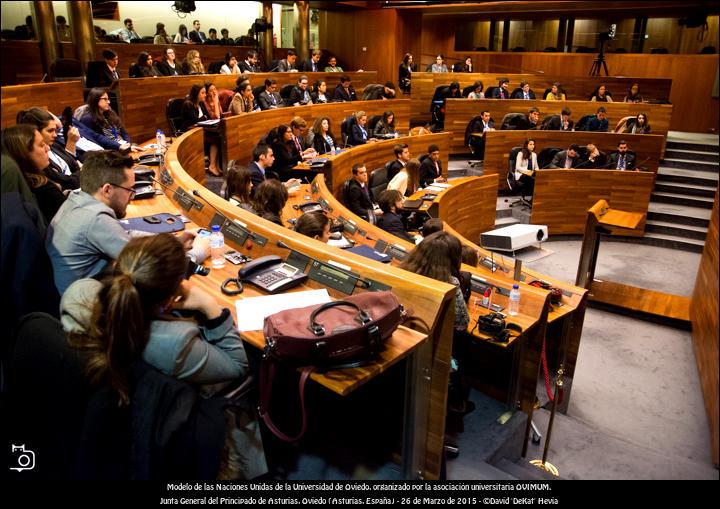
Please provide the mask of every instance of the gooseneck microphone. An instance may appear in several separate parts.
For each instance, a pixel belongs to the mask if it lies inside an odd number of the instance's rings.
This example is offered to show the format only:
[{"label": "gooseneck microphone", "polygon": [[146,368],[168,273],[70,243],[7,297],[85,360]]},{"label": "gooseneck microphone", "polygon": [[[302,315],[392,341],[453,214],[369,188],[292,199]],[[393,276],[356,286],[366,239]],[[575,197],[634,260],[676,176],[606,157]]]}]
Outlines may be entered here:
[{"label": "gooseneck microphone", "polygon": [[[363,288],[368,288],[372,286],[372,282],[368,280],[361,278],[359,275],[355,274],[335,265],[331,264],[332,269],[339,271],[349,276],[357,279],[361,283]],[[276,246],[285,249],[294,250],[283,241],[277,241]],[[328,265],[328,263],[303,253],[303,256],[307,257],[311,260],[320,263],[324,265]]]}]

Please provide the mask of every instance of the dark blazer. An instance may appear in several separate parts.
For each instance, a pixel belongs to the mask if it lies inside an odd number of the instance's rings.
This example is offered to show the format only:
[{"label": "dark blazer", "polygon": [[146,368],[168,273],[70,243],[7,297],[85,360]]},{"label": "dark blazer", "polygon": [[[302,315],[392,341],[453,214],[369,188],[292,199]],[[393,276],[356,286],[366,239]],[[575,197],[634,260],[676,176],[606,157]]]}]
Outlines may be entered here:
[{"label": "dark blazer", "polygon": [[185,131],[192,127],[200,121],[208,120],[210,118],[206,107],[203,101],[199,103],[202,115],[198,115],[198,109],[187,99],[182,105],[181,114],[181,130]]},{"label": "dark blazer", "polygon": [[[361,128],[357,123],[354,123],[351,128],[348,138],[348,144],[352,146],[360,145],[365,144],[370,137],[371,136],[367,129],[365,128]],[[365,130],[365,134],[363,137],[363,129]]]},{"label": "dark blazer", "polygon": [[408,234],[405,230],[400,216],[396,213],[388,212],[377,218],[377,226],[391,234],[413,243],[415,242],[414,238]]},{"label": "dark blazer", "polygon": [[[300,72],[322,72],[322,69],[320,67],[319,62],[318,64],[314,64],[311,59],[310,60],[302,61],[299,66],[298,68]],[[315,65],[315,69],[313,69],[313,65]]]},{"label": "dark blazer", "polygon": [[366,184],[367,195],[364,193],[360,183],[353,178],[348,181],[348,187],[344,197],[346,207],[356,215],[368,221],[368,210],[373,208],[371,191],[368,185]]},{"label": "dark blazer", "polygon": [[340,84],[336,88],[334,94],[334,101],[353,101],[357,100],[357,96],[354,87],[351,86],[346,89]]},{"label": "dark blazer", "polygon": [[568,122],[568,129],[561,129],[561,115],[552,115],[546,118],[542,123],[542,129],[547,130],[559,130],[572,131],[574,126],[574,121],[570,120]]},{"label": "dark blazer", "polygon": [[271,97],[267,90],[265,90],[258,95],[257,100],[259,106],[262,110],[266,110],[281,107],[282,103],[282,99],[280,95],[276,92],[271,95],[275,98],[275,102],[273,102]]},{"label": "dark blazer", "polygon": [[188,33],[188,35],[189,39],[195,43],[200,44],[204,43],[207,39],[205,33],[201,31],[197,31],[193,30]]},{"label": "dark blazer", "polygon": [[589,121],[587,125],[587,130],[589,131],[604,132],[608,132],[609,124],[607,118],[602,120],[602,121],[598,119],[597,115],[593,115],[593,117]]},{"label": "dark blazer", "polygon": [[442,175],[442,168],[440,159],[437,163],[440,173],[438,173],[435,167],[435,163],[429,158],[431,157],[426,157],[422,162],[419,169],[420,174],[419,178],[421,187],[425,187],[433,183],[434,179]]},{"label": "dark blazer", "polygon": [[275,159],[271,169],[277,173],[281,178],[288,177],[293,167],[297,164],[302,161],[302,156],[298,153],[293,144],[291,145],[280,141],[272,144],[273,152]]},{"label": "dark blazer", "polygon": [[[564,168],[567,157],[567,150],[564,150],[557,153],[554,157],[549,167],[550,168]],[[579,157],[575,157],[572,161],[571,168],[575,168],[579,165],[580,161]]]},{"label": "dark blazer", "polygon": [[401,89],[406,90],[410,90],[411,80],[411,71],[416,73],[417,69],[417,64],[412,63],[409,70],[408,67],[401,63],[398,70],[398,82]]},{"label": "dark blazer", "polygon": [[[108,88],[115,80],[111,71],[107,65],[103,62],[96,66],[92,66],[91,70],[86,79],[88,88]],[[118,68],[116,67],[115,71],[117,72],[118,78],[122,77]]]},{"label": "dark blazer", "polygon": [[173,76],[180,75],[181,71],[181,64],[177,61],[173,69],[164,59],[159,62],[155,62],[155,66],[160,73],[164,76]]},{"label": "dark blazer", "polygon": [[510,97],[510,93],[503,88],[504,87],[502,87],[497,86],[493,92],[492,98],[503,99],[509,99]]},{"label": "dark blazer", "polygon": [[251,181],[253,186],[253,190],[261,183],[266,180],[266,176],[259,166],[257,162],[253,161],[247,166],[251,174]]},{"label": "dark blazer", "polygon": [[297,103],[300,105],[312,104],[312,100],[310,95],[310,91],[307,89],[303,91],[299,86],[295,86],[291,91],[288,101],[288,105],[294,105]]},{"label": "dark blazer", "polygon": [[[512,99],[523,99],[524,97],[522,89],[517,89],[512,93],[511,98]],[[530,88],[528,95],[531,100],[535,100],[536,98],[534,91]]]},{"label": "dark blazer", "polygon": [[362,100],[378,100],[384,97],[388,99],[392,99],[392,96],[385,96],[384,85],[380,84],[369,84],[363,89],[363,93]]},{"label": "dark blazer", "polygon": [[[318,154],[326,154],[330,152],[331,148],[324,136],[316,134],[313,137],[312,146]],[[337,148],[337,140],[332,136],[333,142],[333,146]]]},{"label": "dark blazer", "polygon": [[398,173],[404,168],[404,167],[398,159],[396,159],[390,163],[386,164],[387,172],[387,176],[388,182]]},{"label": "dark blazer", "polygon": [[247,72],[260,72],[260,69],[258,65],[254,65],[250,64],[245,60],[237,63],[240,70],[242,73]]},{"label": "dark blazer", "polygon": [[[617,169],[617,165],[619,158],[619,152],[614,152],[609,155],[606,167],[608,169],[613,170]],[[635,168],[636,158],[635,154],[628,151],[626,154],[626,170],[634,170]]]}]

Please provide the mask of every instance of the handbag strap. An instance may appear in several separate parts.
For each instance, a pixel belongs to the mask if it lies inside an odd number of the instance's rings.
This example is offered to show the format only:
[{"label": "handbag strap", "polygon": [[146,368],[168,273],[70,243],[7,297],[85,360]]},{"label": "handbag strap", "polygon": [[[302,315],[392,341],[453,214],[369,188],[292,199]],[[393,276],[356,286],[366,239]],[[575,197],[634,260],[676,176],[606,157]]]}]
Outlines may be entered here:
[{"label": "handbag strap", "polygon": [[303,368],[299,379],[298,386],[302,418],[301,428],[296,436],[291,437],[280,431],[274,423],[269,413],[269,405],[272,393],[272,388],[276,364],[275,360],[271,357],[266,357],[261,364],[260,379],[260,405],[258,409],[258,413],[272,433],[282,440],[288,442],[296,442],[305,434],[307,427],[307,418],[304,398],[306,382],[313,371],[315,367],[310,366]]},{"label": "handbag strap", "polygon": [[333,301],[322,305],[313,311],[309,319],[309,329],[314,335],[319,337],[325,335],[325,328],[315,321],[316,316],[321,312],[330,308],[344,305],[352,307],[359,311],[356,318],[363,326],[372,320],[370,316],[358,306],[354,303],[349,301]]}]

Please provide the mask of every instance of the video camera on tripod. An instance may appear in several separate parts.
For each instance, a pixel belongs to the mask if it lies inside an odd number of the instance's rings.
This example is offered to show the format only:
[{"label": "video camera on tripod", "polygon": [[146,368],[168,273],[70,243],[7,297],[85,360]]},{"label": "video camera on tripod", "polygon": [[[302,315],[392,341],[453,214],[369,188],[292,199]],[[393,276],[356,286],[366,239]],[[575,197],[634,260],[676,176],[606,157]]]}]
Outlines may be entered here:
[{"label": "video camera on tripod", "polygon": [[607,77],[609,75],[604,55],[605,44],[610,40],[615,39],[617,25],[612,23],[607,31],[599,33],[600,50],[591,67],[590,76],[601,76],[601,65]]}]

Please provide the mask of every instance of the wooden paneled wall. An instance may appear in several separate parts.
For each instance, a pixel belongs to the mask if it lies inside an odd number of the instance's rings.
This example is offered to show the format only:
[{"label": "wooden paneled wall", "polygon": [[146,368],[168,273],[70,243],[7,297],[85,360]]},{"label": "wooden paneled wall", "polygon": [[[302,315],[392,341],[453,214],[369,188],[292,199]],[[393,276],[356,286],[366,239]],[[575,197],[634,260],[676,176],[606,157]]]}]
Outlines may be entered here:
[{"label": "wooden paneled wall", "polygon": [[298,106],[229,117],[223,120],[224,132],[223,159],[227,161],[234,159],[244,164],[252,160],[252,151],[262,136],[266,135],[270,130],[282,124],[287,124],[295,116],[299,116],[306,120],[309,130],[317,117],[326,117],[330,119],[331,128],[337,140],[341,141],[340,123],[355,111],[365,111],[369,118],[375,115],[380,115],[387,110],[392,110],[395,115],[398,132],[406,133],[409,129],[410,100],[404,99],[387,101],[379,100],[320,104],[308,106]]},{"label": "wooden paneled wall", "polygon": [[536,101],[487,99],[481,100],[455,99],[449,99],[446,103],[445,130],[451,134],[451,153],[467,153],[468,150],[464,143],[465,130],[473,117],[480,115],[481,111],[486,110],[490,112],[496,129],[500,128],[504,116],[509,113],[527,113],[530,108],[534,106],[540,110],[540,120],[550,115],[559,114],[563,107],[568,106],[572,112],[572,119],[577,123],[583,116],[596,113],[597,109],[602,106],[606,108],[609,124],[609,129],[613,130],[619,121],[625,116],[635,116],[641,112],[646,114],[653,133],[665,137],[670,127],[670,120],[673,111],[674,105],[618,103],[597,103],[586,101]]},{"label": "wooden paneled wall", "polygon": [[718,388],[719,384],[718,363],[719,354],[718,343],[718,330],[719,326],[718,313],[719,299],[718,276],[719,257],[718,252],[718,192],[716,192],[711,220],[692,298],[690,312],[696,359],[709,422],[712,444],[712,460],[717,468],[719,461],[719,429],[720,423],[718,401]]},{"label": "wooden paneled wall", "polygon": [[75,108],[83,104],[83,88],[80,80],[54,83],[39,83],[31,85],[21,85],[2,87],[1,95],[2,105],[1,128],[5,128],[16,124],[16,116],[19,111],[35,106],[40,107],[59,115],[65,107],[69,106]]},{"label": "wooden paneled wall", "polygon": [[[585,229],[587,210],[599,200],[605,199],[612,208],[625,211],[647,213],[655,175],[648,172],[635,172],[600,170],[584,170],[543,170],[536,173],[531,223],[548,225],[548,235],[582,234]],[[637,228],[639,229],[622,233],[631,236],[643,236],[645,220]]]},{"label": "wooden paneled wall", "polygon": [[479,244],[480,234],[494,229],[496,219],[497,197],[497,181],[484,175],[483,177],[466,177],[458,181],[453,181],[453,186],[442,192],[430,208],[430,214],[441,219],[452,227],[464,237]]},{"label": "wooden paneled wall", "polygon": [[513,147],[523,146],[524,140],[530,138],[534,139],[536,144],[535,153],[539,154],[541,150],[550,147],[566,148],[571,144],[575,143],[582,146],[591,143],[595,144],[601,152],[608,153],[615,151],[620,140],[627,141],[629,150],[636,152],[636,163],[646,167],[646,171],[657,173],[659,165],[661,150],[664,143],[664,137],[657,135],[638,135],[588,132],[532,131],[494,131],[486,133],[486,144],[483,168],[485,174],[497,174],[500,188],[507,189],[508,160],[510,151]]},{"label": "wooden paneled wall", "polygon": [[[167,126],[165,110],[168,100],[172,98],[184,98],[193,84],[213,83],[220,89],[235,89],[237,76],[225,75],[201,75],[172,77],[121,79],[116,88],[119,100],[120,115],[129,134],[136,140],[145,140],[153,137],[158,126]],[[277,80],[279,88],[284,85],[297,83],[299,73],[256,73],[249,76],[253,87],[263,85],[266,78],[271,77]],[[346,73],[351,77],[353,85],[358,93],[368,84],[377,82],[376,72],[364,72],[362,73]],[[320,79],[327,80],[329,90],[333,92],[335,87],[339,82],[338,73],[307,73],[310,82]]]},{"label": "wooden paneled wall", "polygon": [[[431,117],[429,109],[436,87],[448,85],[451,81],[459,82],[461,90],[479,80],[483,83],[485,89],[498,85],[499,78],[510,79],[509,88],[510,93],[517,88],[522,80],[528,81],[538,100],[544,99],[543,94],[555,82],[559,82],[566,93],[566,100],[587,101],[598,85],[598,78],[541,74],[475,73],[433,73],[419,72],[413,74],[411,96],[412,103],[413,121],[429,121]],[[672,80],[660,78],[627,78],[609,77],[602,80],[617,101],[622,101],[627,91],[635,81],[639,84],[645,100],[669,100],[671,94]]]}]

